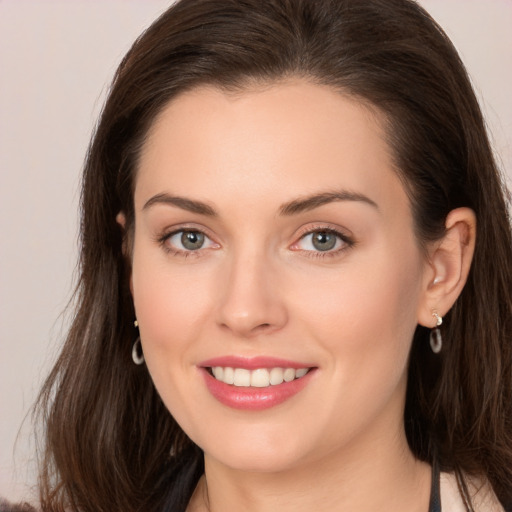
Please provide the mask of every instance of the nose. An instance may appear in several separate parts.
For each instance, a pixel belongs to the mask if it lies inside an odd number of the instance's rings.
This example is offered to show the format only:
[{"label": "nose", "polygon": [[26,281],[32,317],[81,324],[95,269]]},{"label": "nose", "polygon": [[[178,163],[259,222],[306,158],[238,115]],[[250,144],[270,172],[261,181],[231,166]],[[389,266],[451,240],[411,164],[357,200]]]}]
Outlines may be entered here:
[{"label": "nose", "polygon": [[278,273],[266,259],[260,255],[241,254],[237,257],[233,257],[219,287],[219,297],[217,313],[217,321],[221,328],[229,331],[237,337],[251,338],[261,334],[269,334],[279,330],[288,322],[288,314],[283,296],[279,289]]}]

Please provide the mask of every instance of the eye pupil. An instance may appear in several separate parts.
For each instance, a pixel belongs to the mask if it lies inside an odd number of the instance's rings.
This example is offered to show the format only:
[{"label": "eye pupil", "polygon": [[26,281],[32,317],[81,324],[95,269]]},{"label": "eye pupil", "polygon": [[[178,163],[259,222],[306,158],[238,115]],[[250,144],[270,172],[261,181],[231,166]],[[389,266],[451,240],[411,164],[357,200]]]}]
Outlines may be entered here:
[{"label": "eye pupil", "polygon": [[199,249],[203,246],[204,242],[204,234],[199,232],[191,231],[184,231],[181,236],[181,242],[184,247],[189,250],[194,250]]},{"label": "eye pupil", "polygon": [[330,250],[334,248],[336,244],[337,238],[335,234],[327,232],[315,232],[312,237],[312,243],[315,248],[320,251],[326,251]]}]

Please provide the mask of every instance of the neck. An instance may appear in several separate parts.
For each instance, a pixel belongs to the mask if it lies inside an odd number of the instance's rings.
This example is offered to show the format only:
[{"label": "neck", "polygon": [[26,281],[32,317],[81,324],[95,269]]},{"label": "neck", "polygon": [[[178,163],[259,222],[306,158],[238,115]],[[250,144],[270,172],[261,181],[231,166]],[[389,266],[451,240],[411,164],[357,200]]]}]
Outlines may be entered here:
[{"label": "neck", "polygon": [[315,460],[311,459],[290,469],[274,472],[260,472],[242,471],[228,467],[205,455],[205,474],[200,481],[189,507],[189,512],[221,512],[227,510],[244,510],[248,512],[266,512],[276,510],[283,512],[299,512],[315,510],[346,511],[355,509],[359,512],[407,510],[411,512],[426,512],[428,508],[431,479],[430,466],[415,459],[407,445],[404,431],[388,440],[376,438],[372,444],[365,438],[357,446],[347,447]]}]

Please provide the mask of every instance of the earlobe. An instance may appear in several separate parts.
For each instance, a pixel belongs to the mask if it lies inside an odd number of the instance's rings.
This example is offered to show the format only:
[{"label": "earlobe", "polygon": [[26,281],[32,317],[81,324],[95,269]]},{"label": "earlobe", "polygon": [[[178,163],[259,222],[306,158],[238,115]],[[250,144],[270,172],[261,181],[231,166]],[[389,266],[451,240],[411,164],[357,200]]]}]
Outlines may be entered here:
[{"label": "earlobe", "polygon": [[122,233],[122,251],[123,255],[127,258],[129,258],[129,254],[127,244],[126,221],[126,217],[124,213],[125,212],[120,211],[116,216],[116,220],[117,224],[121,227]]},{"label": "earlobe", "polygon": [[476,237],[476,218],[473,210],[466,208],[457,208],[448,214],[445,224],[446,230],[444,236],[433,244],[429,256],[429,262],[431,270],[429,274],[429,282],[425,285],[424,299],[421,303],[417,321],[422,325],[432,328],[436,322],[433,311],[439,312],[442,317],[449,311],[460,294],[467,280],[473,256]]},{"label": "earlobe", "polygon": [[126,224],[126,218],[124,212],[120,211],[116,216],[116,221],[123,229],[124,231]]}]

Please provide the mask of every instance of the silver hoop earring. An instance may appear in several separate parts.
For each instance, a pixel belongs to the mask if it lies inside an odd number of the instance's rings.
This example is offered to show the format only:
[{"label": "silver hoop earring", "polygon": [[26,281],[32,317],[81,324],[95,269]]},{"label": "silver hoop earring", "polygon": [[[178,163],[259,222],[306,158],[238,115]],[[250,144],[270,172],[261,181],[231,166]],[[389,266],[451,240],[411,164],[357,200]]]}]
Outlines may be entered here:
[{"label": "silver hoop earring", "polygon": [[145,361],[141,343],[140,336],[139,336],[134,343],[132,349],[132,358],[133,362],[137,365],[141,365]]},{"label": "silver hoop earring", "polygon": [[[133,362],[137,365],[141,365],[145,361],[140,338],[140,334],[135,341],[132,347],[132,358]],[[135,320],[134,322],[134,326],[137,330],[139,326],[137,320]]]},{"label": "silver hoop earring", "polygon": [[442,324],[443,320],[441,316],[435,310],[432,314],[436,319],[436,326],[431,330],[430,335],[430,345],[433,353],[437,354],[441,352],[443,343],[442,338],[441,332],[439,328]]}]

